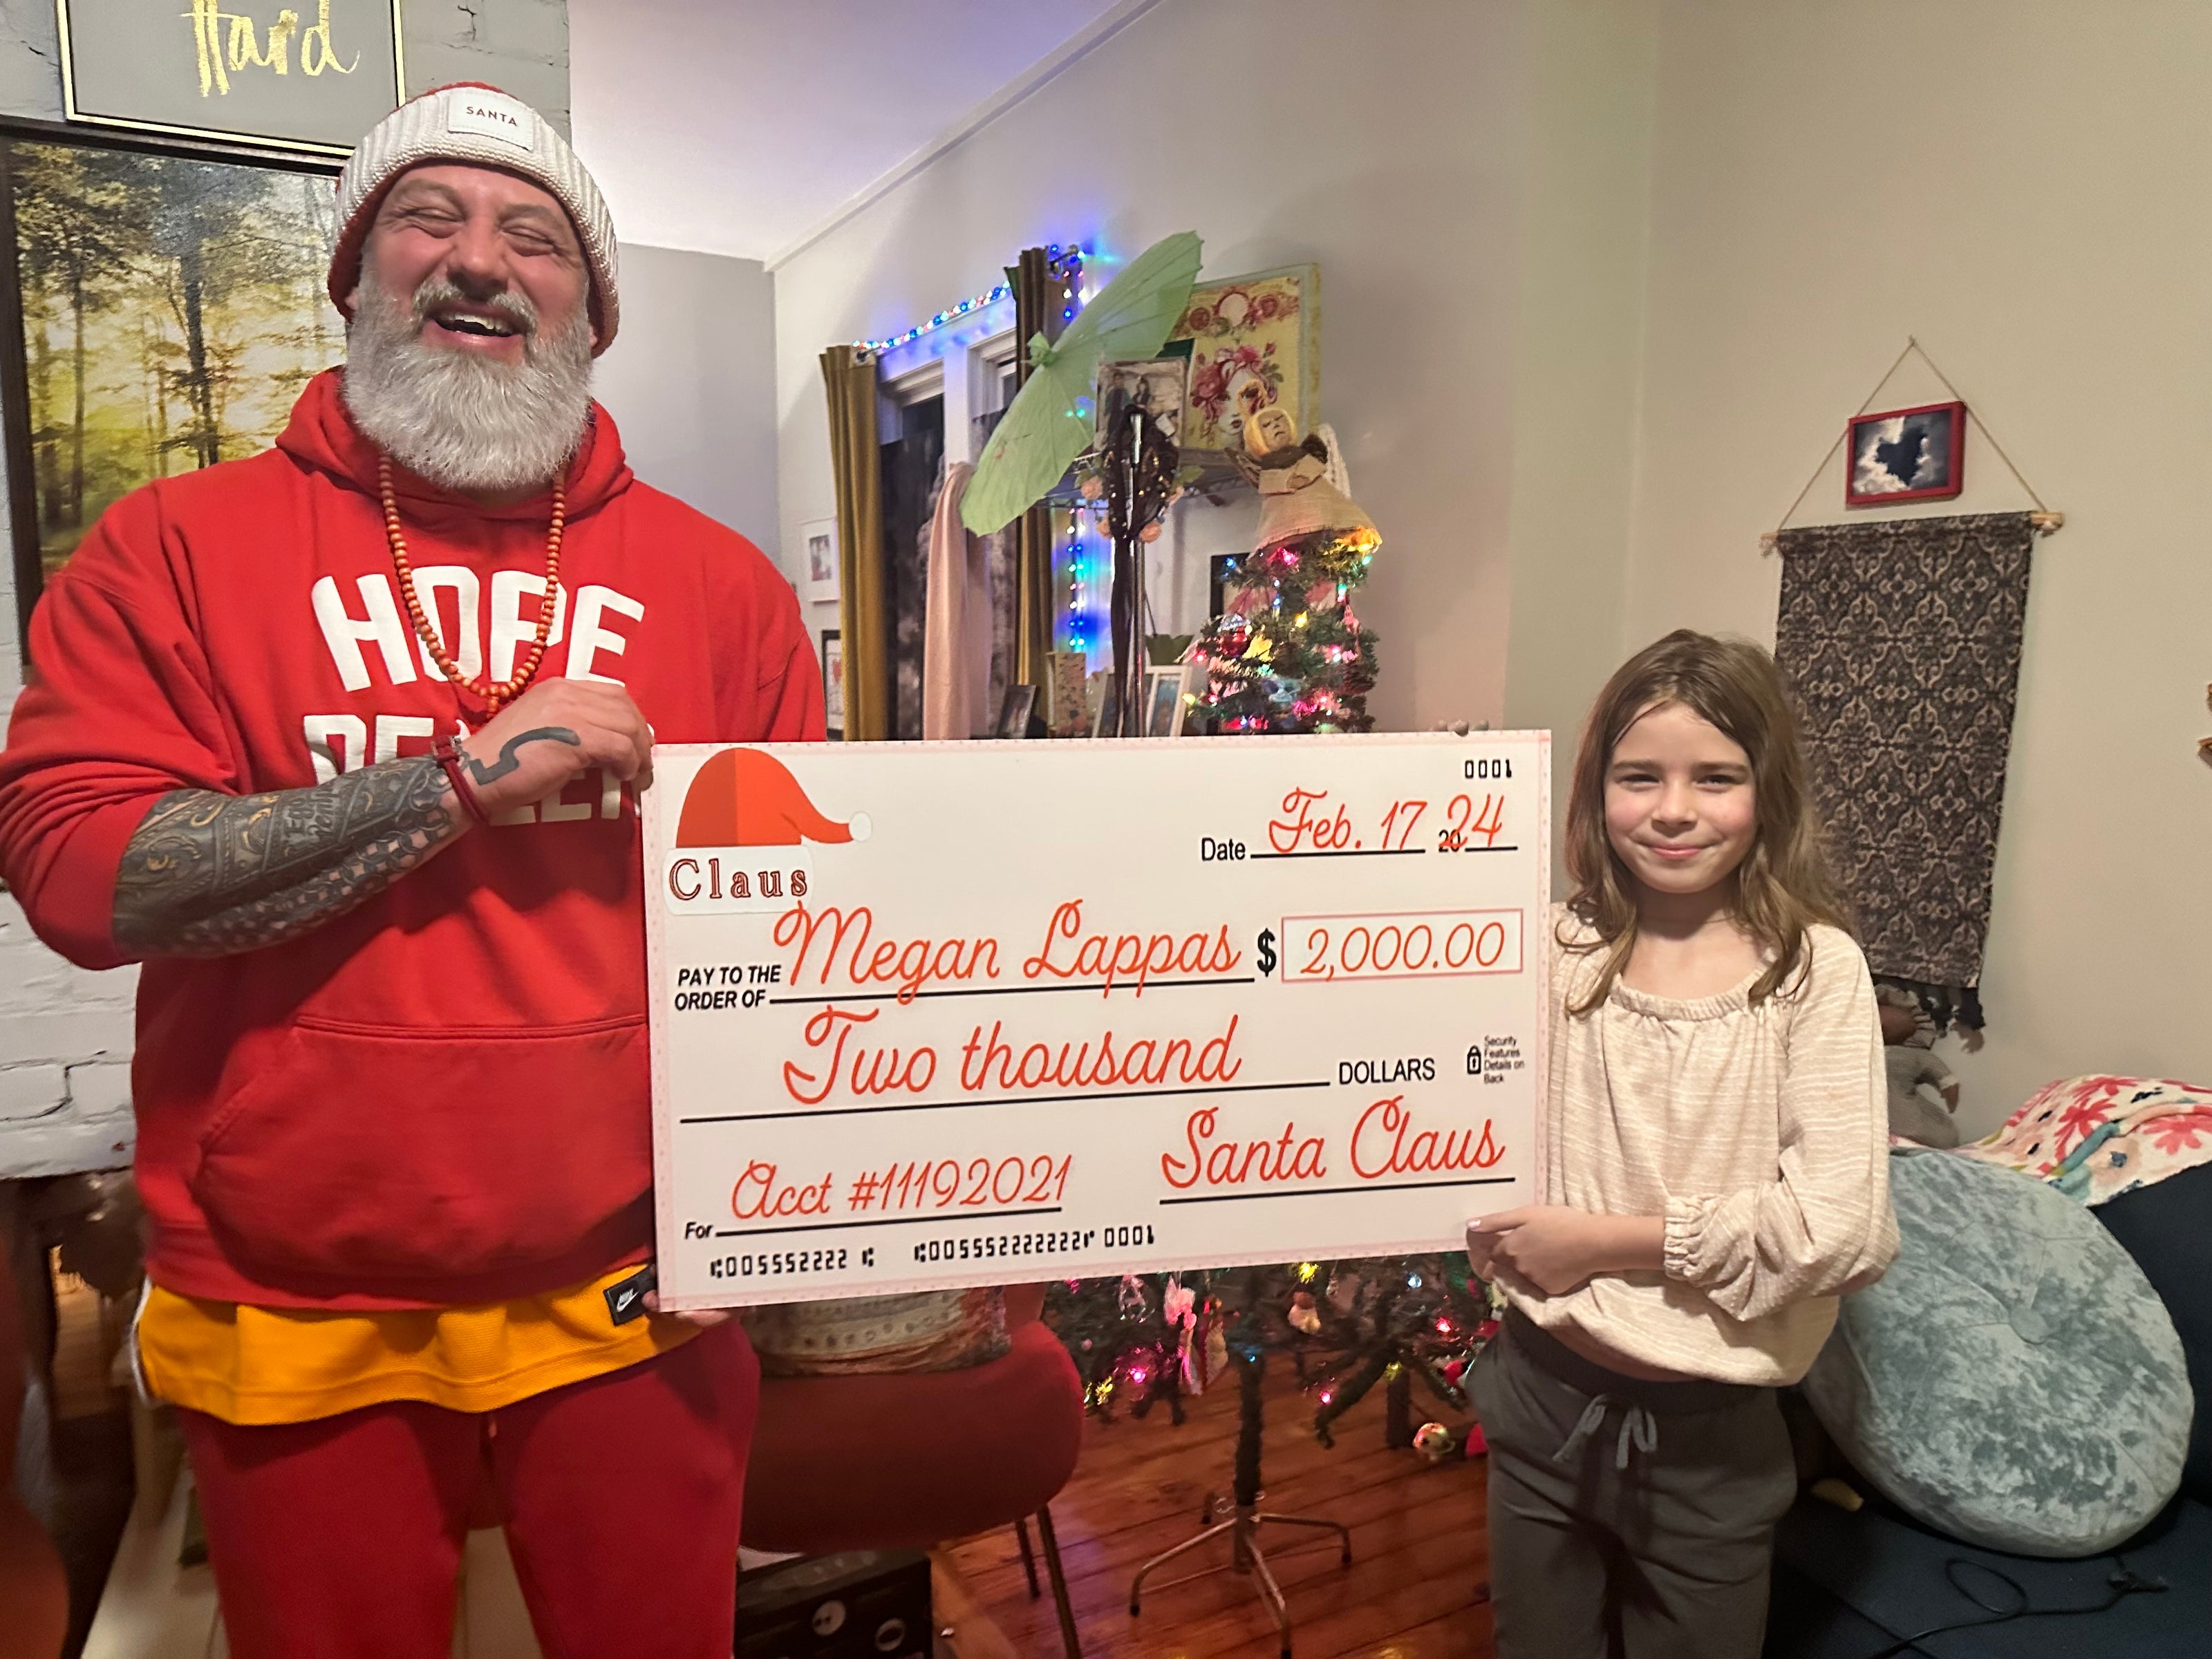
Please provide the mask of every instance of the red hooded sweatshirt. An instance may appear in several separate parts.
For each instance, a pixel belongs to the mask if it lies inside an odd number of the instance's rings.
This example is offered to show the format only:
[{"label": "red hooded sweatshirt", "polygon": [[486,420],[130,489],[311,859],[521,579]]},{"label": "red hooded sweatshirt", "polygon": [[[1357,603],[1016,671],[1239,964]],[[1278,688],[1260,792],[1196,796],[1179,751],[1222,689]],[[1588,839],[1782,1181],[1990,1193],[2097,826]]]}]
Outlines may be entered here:
[{"label": "red hooded sweatshirt", "polygon": [[[633,800],[611,778],[588,773],[553,799],[462,838],[377,897],[296,941],[216,960],[149,959],[139,983],[134,1084],[138,1185],[153,1224],[150,1274],[173,1291],[259,1305],[375,1310],[505,1300],[573,1284],[648,1253],[652,1167],[639,825]],[[476,710],[434,667],[407,623],[378,506],[376,451],[351,425],[335,370],[310,382],[275,451],[151,484],[115,504],[48,586],[32,622],[32,672],[0,759],[0,867],[42,939],[82,966],[124,963],[110,926],[120,854],[154,802],[180,787],[243,793],[301,787],[392,757],[421,754]],[[632,477],[611,419],[598,406],[568,478],[559,621],[539,673],[623,684],[662,743],[819,739],[824,723],[818,676],[793,592],[762,553],[738,535]],[[464,672],[504,679],[536,627],[550,498],[489,509],[401,477],[400,511],[419,593]]]}]

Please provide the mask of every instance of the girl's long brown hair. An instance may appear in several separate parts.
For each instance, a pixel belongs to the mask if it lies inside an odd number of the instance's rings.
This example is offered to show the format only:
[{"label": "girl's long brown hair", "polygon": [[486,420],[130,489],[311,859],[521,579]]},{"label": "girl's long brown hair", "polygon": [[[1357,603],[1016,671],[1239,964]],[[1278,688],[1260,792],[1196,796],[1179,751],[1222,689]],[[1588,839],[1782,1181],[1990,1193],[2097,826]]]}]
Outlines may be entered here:
[{"label": "girl's long brown hair", "polygon": [[1584,725],[1572,777],[1563,852],[1574,887],[1567,908],[1598,936],[1572,949],[1607,952],[1595,985],[1569,1012],[1582,1015],[1604,1001],[1634,949],[1638,927],[1632,878],[1611,846],[1605,823],[1605,781],[1614,749],[1637,720],[1656,707],[1678,703],[1718,729],[1744,750],[1750,762],[1756,814],[1753,842],[1737,871],[1737,920],[1772,959],[1749,992],[1754,1006],[1789,981],[1808,960],[1808,928],[1817,922],[1849,929],[1848,909],[1827,872],[1816,814],[1808,799],[1796,722],[1772,655],[1749,642],[1678,629],[1636,654],[1615,672],[1598,696]]}]

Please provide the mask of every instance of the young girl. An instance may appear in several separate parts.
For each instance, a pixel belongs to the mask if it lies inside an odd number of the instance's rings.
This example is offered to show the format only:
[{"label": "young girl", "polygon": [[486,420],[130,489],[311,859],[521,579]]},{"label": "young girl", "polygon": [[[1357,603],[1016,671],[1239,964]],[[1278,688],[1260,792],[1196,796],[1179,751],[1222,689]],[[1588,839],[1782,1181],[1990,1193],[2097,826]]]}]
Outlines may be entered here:
[{"label": "young girl", "polygon": [[1886,1085],[1873,988],[1822,863],[1792,719],[1773,659],[1756,646],[1683,631],[1647,647],[1617,671],[1591,709],[1574,769],[1565,845],[1574,894],[1553,915],[1549,1098],[1538,1152],[1537,1203],[1470,1223],[1469,1258],[1504,1291],[1510,1311],[1474,1369],[1472,1394],[1491,1446],[1488,1516],[1500,1658],[1756,1659],[1765,1625],[1772,1528],[1795,1494],[1793,1461],[1774,1392],[1803,1376],[1833,1325],[1838,1296],[1876,1279],[1897,1249],[1887,1188]]}]

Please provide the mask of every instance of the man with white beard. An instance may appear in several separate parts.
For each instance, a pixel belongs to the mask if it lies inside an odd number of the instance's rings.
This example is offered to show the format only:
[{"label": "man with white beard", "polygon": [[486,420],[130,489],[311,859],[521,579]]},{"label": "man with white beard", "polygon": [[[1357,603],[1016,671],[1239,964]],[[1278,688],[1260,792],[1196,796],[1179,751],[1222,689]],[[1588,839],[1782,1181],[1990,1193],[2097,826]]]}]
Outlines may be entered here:
[{"label": "man with white beard", "polygon": [[342,177],[331,297],[349,318],[347,365],[308,384],[276,450],[144,487],[112,507],[49,586],[32,623],[32,672],[0,762],[0,866],[42,939],[86,967],[143,962],[134,1080],[139,1185],[152,1226],[137,1345],[149,1388],[179,1407],[234,1656],[442,1657],[450,1647],[460,1544],[471,1512],[496,1510],[547,1655],[726,1656],[757,1367],[739,1328],[650,1313],[651,1155],[639,833],[633,793],[653,743],[819,738],[819,683],[792,590],[743,538],[634,479],[589,374],[618,325],[616,242],[600,194],[565,142],[530,108],[490,88],[457,86],[410,100],[364,138]]}]

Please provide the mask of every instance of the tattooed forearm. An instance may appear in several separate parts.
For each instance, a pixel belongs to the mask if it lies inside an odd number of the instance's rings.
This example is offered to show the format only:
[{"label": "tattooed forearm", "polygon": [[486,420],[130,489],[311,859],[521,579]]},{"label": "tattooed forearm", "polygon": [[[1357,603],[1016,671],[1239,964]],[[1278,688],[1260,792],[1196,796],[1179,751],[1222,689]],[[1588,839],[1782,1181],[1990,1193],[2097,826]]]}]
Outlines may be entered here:
[{"label": "tattooed forearm", "polygon": [[373,765],[315,787],[243,797],[198,790],[178,791],[157,801],[125,848],[118,878],[112,930],[118,943],[135,954],[219,957],[263,948],[312,931],[370,898],[432,856],[465,827],[447,805],[450,786],[435,761],[424,757]]}]

